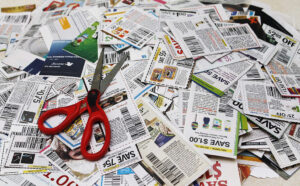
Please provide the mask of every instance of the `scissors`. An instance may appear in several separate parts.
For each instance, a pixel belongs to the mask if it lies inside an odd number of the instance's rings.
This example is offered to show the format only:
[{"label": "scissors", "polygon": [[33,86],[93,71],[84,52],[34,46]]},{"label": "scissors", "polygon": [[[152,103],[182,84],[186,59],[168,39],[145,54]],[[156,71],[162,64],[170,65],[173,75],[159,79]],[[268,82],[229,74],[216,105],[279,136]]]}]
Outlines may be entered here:
[{"label": "scissors", "polygon": [[[123,54],[119,62],[107,76],[104,80],[101,80],[102,74],[103,63],[104,55],[104,49],[102,49],[94,74],[91,89],[83,100],[79,102],[69,106],[52,109],[45,112],[39,117],[38,122],[38,127],[44,134],[48,135],[52,135],[57,134],[61,132],[74,122],[74,120],[80,116],[84,112],[88,111],[89,115],[88,121],[85,127],[81,141],[81,148],[80,146],[81,153],[85,159],[92,161],[98,160],[104,156],[108,150],[110,144],[111,134],[110,125],[107,117],[104,111],[99,104],[100,98],[112,81],[123,64],[126,60],[129,54]],[[96,153],[89,153],[87,150],[92,134],[92,129],[94,124],[99,122],[103,122],[105,129],[105,139],[104,144],[100,150]],[[62,114],[67,116],[62,123],[57,126],[53,128],[46,128],[43,123],[49,118],[56,115],[60,115]]]}]

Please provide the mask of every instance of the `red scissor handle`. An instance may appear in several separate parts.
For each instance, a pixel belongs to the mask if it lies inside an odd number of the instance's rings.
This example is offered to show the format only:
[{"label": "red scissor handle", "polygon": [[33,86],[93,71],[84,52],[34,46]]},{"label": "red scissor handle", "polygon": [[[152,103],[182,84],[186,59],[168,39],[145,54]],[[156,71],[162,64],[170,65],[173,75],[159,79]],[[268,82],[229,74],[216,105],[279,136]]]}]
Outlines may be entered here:
[{"label": "red scissor handle", "polygon": [[[97,89],[93,89],[88,92],[88,96],[86,97],[87,107],[89,114],[89,118],[82,137],[81,144],[81,152],[82,154],[87,160],[94,161],[98,160],[104,156],[108,150],[110,144],[111,134],[110,125],[107,117],[105,113],[98,103],[99,103],[100,97],[100,93]],[[96,153],[89,153],[87,150],[90,140],[92,136],[93,126],[96,122],[100,122],[104,124],[105,130],[105,139],[104,144],[100,150]]]},{"label": "red scissor handle", "polygon": [[[72,124],[77,117],[83,112],[87,109],[81,109],[83,102],[84,101],[81,101],[77,103],[66,107],[57,108],[49,110],[41,114],[40,118],[39,116],[38,125],[39,129],[45,134],[48,135],[52,135],[57,134],[61,132],[71,124]],[[62,115],[60,114],[66,115],[66,117],[62,123],[57,126],[53,128],[47,128],[44,126],[44,122],[51,117],[57,115]]]},{"label": "red scissor handle", "polygon": [[[98,160],[105,155],[108,150],[110,143],[111,136],[111,132],[109,122],[107,117],[105,113],[98,103],[99,103],[100,99],[100,93],[97,89],[93,89],[88,92],[88,96],[83,100],[73,105],[49,110],[43,113],[40,117],[38,121],[38,126],[41,131],[47,135],[52,135],[57,134],[61,132],[71,124],[73,123],[75,119],[79,117],[82,113],[88,110],[89,114],[89,118],[84,131],[81,141],[81,147],[80,147],[82,155],[88,160],[94,161]],[[103,123],[105,128],[105,141],[103,146],[98,153],[89,153],[87,150],[90,140],[92,136],[93,125],[98,122]],[[66,115],[65,119],[62,123],[57,126],[53,128],[46,128],[43,123],[49,118],[56,115],[60,115],[62,114]]]}]

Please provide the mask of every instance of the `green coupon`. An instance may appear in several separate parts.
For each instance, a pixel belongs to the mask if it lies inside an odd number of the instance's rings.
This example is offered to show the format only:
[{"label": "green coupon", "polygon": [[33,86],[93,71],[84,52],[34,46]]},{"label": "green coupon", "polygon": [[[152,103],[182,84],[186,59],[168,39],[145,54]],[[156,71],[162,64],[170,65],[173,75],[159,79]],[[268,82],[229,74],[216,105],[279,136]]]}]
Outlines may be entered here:
[{"label": "green coupon", "polygon": [[76,55],[91,62],[96,62],[98,58],[98,46],[97,39],[98,35],[97,32],[97,28],[99,24],[99,22],[95,22],[78,36],[70,43],[63,49],[68,52]]},{"label": "green coupon", "polygon": [[192,75],[191,77],[192,81],[193,81],[209,91],[220,97],[224,95],[225,93],[217,88],[211,85],[195,75]]}]

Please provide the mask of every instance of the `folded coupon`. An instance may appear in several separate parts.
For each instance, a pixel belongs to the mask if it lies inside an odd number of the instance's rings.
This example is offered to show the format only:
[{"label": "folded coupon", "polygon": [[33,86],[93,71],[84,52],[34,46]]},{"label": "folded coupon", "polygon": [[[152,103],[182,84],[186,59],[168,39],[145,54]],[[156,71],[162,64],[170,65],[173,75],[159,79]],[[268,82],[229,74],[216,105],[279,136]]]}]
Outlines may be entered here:
[{"label": "folded coupon", "polygon": [[[194,73],[194,74],[206,71],[207,70],[213,69],[227,65],[234,63],[240,62],[249,59],[248,57],[238,52],[231,52],[233,53],[226,54],[218,59],[212,63],[207,59],[208,55],[203,58],[196,60],[195,64]],[[218,55],[220,54],[216,54],[214,55]]]},{"label": "folded coupon", "polygon": [[243,61],[236,63],[234,63],[217,68],[216,68],[199,73],[194,73],[191,78],[194,82],[206,89],[214,94],[218,96],[223,96],[226,91],[236,82],[253,66],[253,62],[250,60],[245,60],[247,61]]}]

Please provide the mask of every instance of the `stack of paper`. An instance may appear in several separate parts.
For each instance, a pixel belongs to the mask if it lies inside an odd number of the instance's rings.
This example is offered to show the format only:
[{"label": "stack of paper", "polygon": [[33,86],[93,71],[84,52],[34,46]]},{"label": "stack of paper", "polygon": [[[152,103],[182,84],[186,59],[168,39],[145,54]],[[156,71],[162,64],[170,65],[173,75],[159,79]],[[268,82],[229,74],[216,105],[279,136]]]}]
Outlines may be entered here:
[{"label": "stack of paper", "polygon": [[[258,175],[266,170],[262,177],[274,175],[271,169],[286,180],[300,168],[300,35],[292,26],[275,16],[271,10],[249,4],[237,4],[232,1],[209,3],[199,0],[180,1],[142,0],[131,1],[91,0],[69,0],[57,1],[47,0],[39,6],[31,5],[1,8],[0,17],[0,43],[1,47],[0,80],[0,185],[99,185],[103,186],[168,185],[240,185],[250,175]],[[122,54],[129,54],[125,63],[101,98],[100,103],[108,118],[111,130],[111,140],[108,153],[98,161],[85,160],[80,151],[81,139],[89,117],[88,113],[83,114],[61,133],[51,136],[42,133],[37,125],[40,115],[47,110],[71,105],[85,98],[90,88],[100,51],[104,51],[103,79],[121,59]],[[105,129],[101,122],[93,125],[93,133],[90,144],[91,151],[97,152],[103,146],[105,139]],[[60,124],[66,116],[56,115],[45,121],[44,126],[52,128]]]}]

